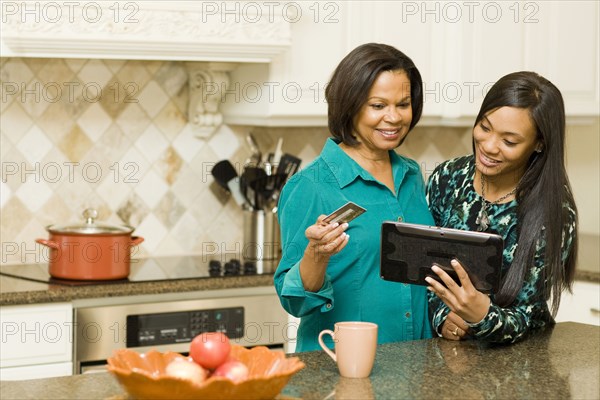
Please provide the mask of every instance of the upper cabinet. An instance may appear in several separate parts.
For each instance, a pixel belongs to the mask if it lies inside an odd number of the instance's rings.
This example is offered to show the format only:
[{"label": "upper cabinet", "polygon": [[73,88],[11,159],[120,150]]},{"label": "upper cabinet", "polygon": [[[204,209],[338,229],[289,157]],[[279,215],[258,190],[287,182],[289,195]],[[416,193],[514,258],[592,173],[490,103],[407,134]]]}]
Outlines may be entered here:
[{"label": "upper cabinet", "polygon": [[190,118],[209,134],[221,123],[273,126],[326,125],[327,109],[324,90],[335,67],[345,55],[359,44],[376,41],[393,45],[411,57],[420,70],[424,81],[425,103],[422,124],[449,125],[470,125],[488,88],[500,77],[514,71],[533,70],[553,81],[564,95],[569,119],[599,115],[599,3],[595,1],[511,1],[462,2],[388,1],[217,2],[155,1],[118,2],[39,2],[29,5],[23,2],[2,2],[2,56],[15,57],[109,58],[153,59],[190,61]]},{"label": "upper cabinet", "polygon": [[536,71],[556,84],[563,94],[569,121],[586,121],[586,117],[600,115],[598,48],[599,3],[594,1],[544,2],[519,1],[497,2],[423,2],[356,1],[352,2],[302,2],[302,15],[291,26],[291,48],[267,65],[246,65],[233,72],[232,81],[240,88],[231,92],[239,95],[223,104],[226,122],[265,125],[325,125],[327,110],[323,91],[334,68],[347,53],[362,43],[379,42],[393,45],[411,57],[420,70],[424,82],[425,102],[422,125],[472,125],[484,96],[497,79],[509,73],[524,70]]},{"label": "upper cabinet", "polygon": [[[564,97],[567,115],[571,117],[599,115],[600,111],[599,98],[599,66],[598,62],[599,50],[599,3],[595,1],[560,1],[538,2],[524,1],[526,2],[498,2],[496,7],[490,7],[487,18],[480,18],[471,24],[464,24],[460,27],[450,27],[459,38],[456,54],[461,54],[462,64],[458,72],[457,79],[478,82],[484,89],[506,73],[522,70],[535,71],[552,81],[561,91]],[[453,112],[459,115],[475,115],[486,91],[476,90],[474,101],[461,101],[456,106]]]}]

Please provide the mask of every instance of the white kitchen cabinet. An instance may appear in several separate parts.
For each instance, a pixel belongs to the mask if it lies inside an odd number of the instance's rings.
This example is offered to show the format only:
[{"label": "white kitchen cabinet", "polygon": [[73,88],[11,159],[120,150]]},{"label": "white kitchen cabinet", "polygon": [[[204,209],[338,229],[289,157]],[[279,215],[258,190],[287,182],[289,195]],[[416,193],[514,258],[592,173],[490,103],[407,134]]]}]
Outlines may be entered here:
[{"label": "white kitchen cabinet", "polygon": [[72,375],[73,321],[73,310],[70,303],[58,303],[56,304],[41,304],[17,306],[3,306],[0,310],[1,338],[0,349],[0,375],[2,380],[15,379],[26,379],[68,375]]},{"label": "white kitchen cabinet", "polygon": [[73,362],[67,362],[63,363],[56,363],[36,365],[15,367],[0,368],[0,380],[6,381],[15,380],[20,380],[37,379],[67,376],[72,375],[73,369]]},{"label": "white kitchen cabinet", "polygon": [[600,284],[596,283],[581,281],[575,281],[573,288],[573,294],[563,293],[559,309],[556,318],[556,322],[564,322],[569,321],[595,325],[600,326]]},{"label": "white kitchen cabinet", "polygon": [[471,126],[486,93],[496,80],[511,72],[526,70],[536,71],[556,84],[564,96],[567,114],[573,121],[580,117],[600,115],[600,96],[598,50],[599,3],[594,1],[546,2],[516,1],[507,2],[391,2],[387,1],[321,2],[302,2],[302,17],[292,24],[291,48],[268,64],[243,65],[233,72],[231,81],[234,86],[222,107],[226,123],[257,125],[326,125],[327,108],[324,102],[324,89],[334,68],[349,51],[361,43],[378,42],[393,45],[411,57],[421,72],[424,83],[425,104],[422,124]]},{"label": "white kitchen cabinet", "polygon": [[485,9],[484,3],[475,9],[473,23],[457,26],[447,25],[446,29],[456,36],[455,54],[460,55],[459,75],[446,77],[461,82],[472,82],[474,86],[474,96],[465,96],[448,109],[448,116],[475,116],[487,89],[499,78],[508,73],[522,70],[535,71],[552,81],[561,91],[564,97],[567,115],[571,117],[596,115],[600,113],[598,46],[599,3],[594,1],[544,2],[513,1],[509,2],[497,2],[495,6]]},{"label": "white kitchen cabinet", "polygon": [[[270,126],[325,126],[328,118],[324,90],[335,67],[348,52],[361,43],[378,42],[393,45],[411,57],[420,69],[424,82],[425,104],[422,125],[471,125],[487,89],[501,76],[518,70],[535,70],[553,81],[564,94],[568,117],[600,116],[599,47],[598,38],[600,3],[596,1],[511,1],[444,2],[382,1],[230,2],[139,1],[123,3],[119,8],[110,2],[92,4],[101,17],[98,21],[83,17],[88,7],[78,3],[64,9],[57,22],[43,13],[61,9],[57,4],[28,11],[21,3],[13,2],[5,7],[0,51],[4,57],[51,57],[194,61],[212,64],[198,66],[198,107],[203,108],[199,119],[218,120],[230,124]],[[72,7],[75,21],[65,18]]]}]

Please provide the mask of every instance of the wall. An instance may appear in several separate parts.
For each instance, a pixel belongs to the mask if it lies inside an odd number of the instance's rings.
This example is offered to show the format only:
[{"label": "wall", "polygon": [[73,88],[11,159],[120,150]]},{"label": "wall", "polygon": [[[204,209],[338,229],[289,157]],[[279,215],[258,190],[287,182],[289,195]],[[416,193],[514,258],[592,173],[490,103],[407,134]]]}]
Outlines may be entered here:
[{"label": "wall", "polygon": [[[0,74],[3,88],[1,134],[2,179],[0,183],[0,232],[2,244],[2,263],[45,262],[48,252],[34,242],[35,238],[47,237],[46,225],[82,221],[81,213],[89,206],[98,209],[102,221],[117,224],[129,224],[136,227],[135,234],[146,238],[136,255],[151,256],[200,253],[208,246],[233,253],[241,244],[241,211],[228,195],[214,183],[210,170],[215,163],[223,159],[231,159],[239,173],[250,152],[244,138],[253,128],[225,126],[207,140],[196,138],[192,127],[186,121],[188,91],[187,74],[182,63],[99,60],[2,58]],[[286,129],[284,150],[308,160],[316,155],[326,137],[325,129]],[[259,143],[266,152],[275,144],[274,136],[283,132],[263,130],[256,133]]]},{"label": "wall", "polygon": [[[264,152],[272,151],[278,136],[284,137],[284,151],[297,155],[306,163],[317,155],[328,135],[326,128],[253,128],[241,126],[223,126],[209,139],[198,139],[186,120],[187,98],[187,75],[182,63],[103,60],[4,58],[0,60],[2,87],[0,137],[2,168],[0,187],[0,228],[2,264],[45,262],[47,252],[34,242],[35,238],[47,236],[46,225],[81,221],[81,212],[88,207],[97,207],[102,221],[136,226],[135,234],[146,238],[136,255],[155,256],[198,253],[216,248],[220,251],[234,252],[241,247],[241,211],[231,198],[214,183],[209,169],[222,158],[232,161],[239,173],[250,153],[244,137],[252,130]],[[597,245],[599,222],[598,172],[599,168],[598,123],[594,126],[569,126],[568,164],[581,216],[581,230]],[[470,129],[442,127],[417,127],[399,151],[418,160],[426,176],[443,160],[471,151]],[[596,253],[586,255],[586,266],[599,267],[596,245]]]}]

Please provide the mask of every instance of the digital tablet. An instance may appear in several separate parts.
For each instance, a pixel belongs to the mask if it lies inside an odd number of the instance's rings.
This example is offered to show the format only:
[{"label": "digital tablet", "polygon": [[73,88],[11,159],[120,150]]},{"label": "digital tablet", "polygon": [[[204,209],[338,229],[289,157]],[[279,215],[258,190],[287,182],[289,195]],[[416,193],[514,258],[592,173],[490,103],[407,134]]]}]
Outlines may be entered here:
[{"label": "digital tablet", "polygon": [[431,269],[432,265],[437,264],[455,280],[460,285],[457,275],[449,263],[453,259],[457,259],[462,265],[468,274],[475,288],[484,293],[496,293],[500,287],[503,248],[503,238],[496,234],[458,230],[454,229],[387,221],[382,224],[381,235],[381,249],[380,274],[383,280],[429,286],[424,277],[430,276],[440,282],[442,281]]}]

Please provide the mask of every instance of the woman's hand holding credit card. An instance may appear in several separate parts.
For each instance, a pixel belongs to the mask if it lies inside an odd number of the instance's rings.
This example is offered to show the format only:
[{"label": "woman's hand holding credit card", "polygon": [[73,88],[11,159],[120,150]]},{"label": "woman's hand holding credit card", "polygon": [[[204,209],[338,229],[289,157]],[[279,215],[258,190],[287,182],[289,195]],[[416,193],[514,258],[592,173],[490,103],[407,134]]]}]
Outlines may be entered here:
[{"label": "woman's hand holding credit card", "polygon": [[306,238],[310,241],[307,249],[315,257],[314,260],[318,262],[323,262],[333,255],[341,251],[347,245],[350,236],[345,232],[348,227],[348,223],[366,211],[367,210],[352,202],[348,202],[328,215],[322,215],[317,219],[316,223],[308,227],[305,232]]},{"label": "woman's hand holding credit card", "polygon": [[348,223],[365,212],[366,212],[366,209],[352,202],[348,202],[341,207],[334,211],[322,220],[325,223],[336,223],[336,222],[340,224],[344,223]]}]

